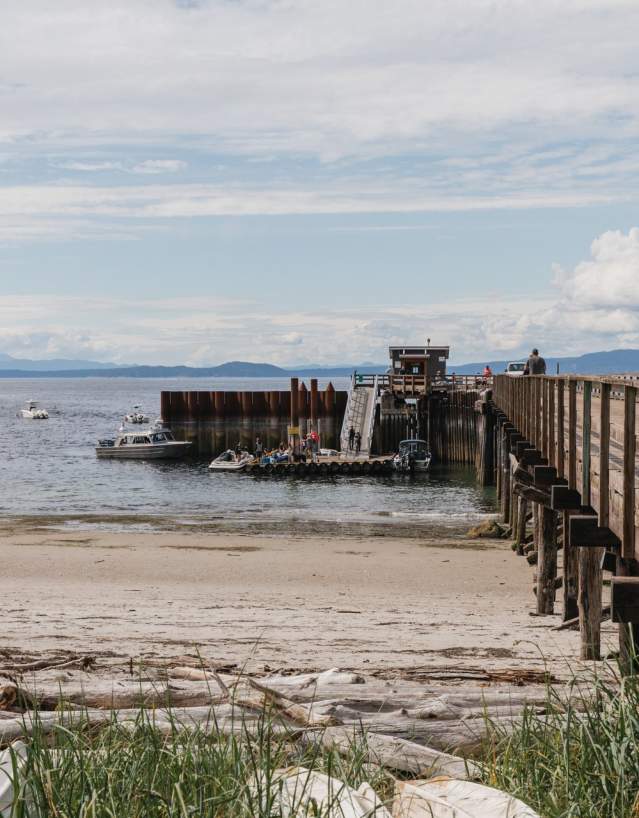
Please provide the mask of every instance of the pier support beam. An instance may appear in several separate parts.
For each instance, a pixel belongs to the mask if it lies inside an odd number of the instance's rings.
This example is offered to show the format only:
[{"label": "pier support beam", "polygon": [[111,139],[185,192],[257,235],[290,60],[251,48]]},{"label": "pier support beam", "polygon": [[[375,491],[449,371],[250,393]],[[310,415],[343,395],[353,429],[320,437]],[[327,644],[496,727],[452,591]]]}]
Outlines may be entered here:
[{"label": "pier support beam", "polygon": [[538,521],[538,550],[537,593],[537,613],[542,614],[553,614],[556,590],[557,564],[556,520],[554,512],[549,508],[540,504],[536,506]]},{"label": "pier support beam", "polygon": [[562,516],[563,532],[562,536],[563,542],[563,621],[566,621],[577,618],[579,614],[578,601],[578,549],[569,546],[570,511],[563,511]]},{"label": "pier support beam", "polygon": [[611,603],[612,621],[618,623],[619,633],[619,660],[622,671],[625,675],[632,675],[639,672],[639,563],[634,560],[627,560],[619,557],[617,561],[616,574],[611,583]]},{"label": "pier support beam", "polygon": [[517,501],[516,533],[515,540],[517,547],[517,554],[524,556],[524,547],[526,539],[526,524],[528,508],[527,500],[522,495],[516,495]]},{"label": "pier support beam", "polygon": [[581,658],[585,660],[598,660],[600,656],[602,601],[602,578],[601,559],[604,549],[597,547],[579,547],[578,603],[580,622],[581,646]]},{"label": "pier support beam", "polygon": [[508,439],[508,435],[504,434],[502,442],[501,479],[502,485],[501,508],[503,522],[508,523],[510,520],[510,514],[512,498],[511,470],[510,463],[510,449]]}]

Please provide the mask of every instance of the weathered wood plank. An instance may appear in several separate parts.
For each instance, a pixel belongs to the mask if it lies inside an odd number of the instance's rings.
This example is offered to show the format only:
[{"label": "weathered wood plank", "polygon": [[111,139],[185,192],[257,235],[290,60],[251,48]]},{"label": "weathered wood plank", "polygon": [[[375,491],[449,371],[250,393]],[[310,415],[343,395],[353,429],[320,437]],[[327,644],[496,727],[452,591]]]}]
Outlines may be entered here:
[{"label": "weathered wood plank", "polygon": [[636,455],[636,410],[637,388],[632,386],[626,386],[624,400],[624,439],[623,462],[623,510],[622,557],[627,558],[635,558],[635,508],[636,504],[635,487]]},{"label": "weathered wood plank", "polygon": [[611,579],[611,600],[612,622],[623,623],[639,624],[639,577],[629,576],[618,576]]}]

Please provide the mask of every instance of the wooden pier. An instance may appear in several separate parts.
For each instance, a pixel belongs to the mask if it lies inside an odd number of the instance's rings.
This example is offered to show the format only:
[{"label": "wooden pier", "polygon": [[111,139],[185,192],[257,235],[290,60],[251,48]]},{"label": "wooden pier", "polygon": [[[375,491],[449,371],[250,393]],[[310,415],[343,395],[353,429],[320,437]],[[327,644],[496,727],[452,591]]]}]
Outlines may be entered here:
[{"label": "wooden pier", "polygon": [[[577,619],[581,633],[581,654],[584,659],[600,658],[600,624],[603,616],[609,616],[620,625],[620,651],[626,667],[636,664],[639,630],[639,490],[637,448],[637,404],[639,378],[532,376],[515,378],[504,375],[495,377],[492,393],[487,395],[482,411],[494,415],[495,430],[493,439],[496,483],[504,520],[510,524],[518,552],[537,565],[537,611],[541,616],[555,611],[557,585],[562,588],[562,615],[566,625]],[[610,606],[602,606],[603,573],[610,573]],[[562,573],[558,576],[558,550],[563,550]]]}]

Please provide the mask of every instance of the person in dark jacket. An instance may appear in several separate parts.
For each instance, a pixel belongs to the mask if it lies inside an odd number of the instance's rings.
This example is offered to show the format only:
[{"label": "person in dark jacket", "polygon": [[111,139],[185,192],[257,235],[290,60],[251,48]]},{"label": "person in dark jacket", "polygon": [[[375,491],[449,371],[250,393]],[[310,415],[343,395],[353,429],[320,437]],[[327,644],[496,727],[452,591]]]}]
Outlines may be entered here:
[{"label": "person in dark jacket", "polygon": [[538,349],[534,348],[526,363],[523,374],[526,375],[541,375],[546,374],[546,363],[543,357],[539,355]]},{"label": "person in dark jacket", "polygon": [[355,453],[359,455],[361,448],[361,435],[359,431],[355,434]]}]

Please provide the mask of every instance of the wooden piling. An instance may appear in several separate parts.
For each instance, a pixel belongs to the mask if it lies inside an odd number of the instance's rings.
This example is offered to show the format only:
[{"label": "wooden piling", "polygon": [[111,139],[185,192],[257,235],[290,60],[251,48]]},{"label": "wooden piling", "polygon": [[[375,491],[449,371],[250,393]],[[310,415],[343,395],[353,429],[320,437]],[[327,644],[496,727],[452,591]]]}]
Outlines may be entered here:
[{"label": "wooden piling", "polygon": [[315,429],[317,428],[318,412],[318,381],[315,377],[310,380],[310,416],[311,424]]},{"label": "wooden piling", "polygon": [[537,613],[542,614],[553,614],[556,590],[557,564],[556,519],[554,512],[549,508],[540,504],[537,508],[539,519],[537,602]]},{"label": "wooden piling", "polygon": [[226,412],[225,399],[225,393],[221,391],[216,391],[214,394],[214,407],[215,411],[216,419],[220,420],[224,420]]},{"label": "wooden piling", "polygon": [[569,528],[571,511],[562,511],[562,520],[563,560],[563,622],[577,618],[579,614],[578,601],[578,549],[569,546]]},{"label": "wooden piling", "polygon": [[292,377],[290,381],[290,426],[297,427],[299,423],[299,383],[298,378]]},{"label": "wooden piling", "polygon": [[526,522],[528,507],[527,499],[520,495],[517,498],[516,536],[515,540],[517,548],[517,554],[523,556],[527,530]]}]

